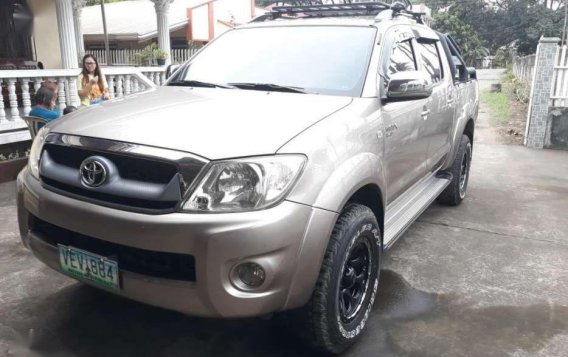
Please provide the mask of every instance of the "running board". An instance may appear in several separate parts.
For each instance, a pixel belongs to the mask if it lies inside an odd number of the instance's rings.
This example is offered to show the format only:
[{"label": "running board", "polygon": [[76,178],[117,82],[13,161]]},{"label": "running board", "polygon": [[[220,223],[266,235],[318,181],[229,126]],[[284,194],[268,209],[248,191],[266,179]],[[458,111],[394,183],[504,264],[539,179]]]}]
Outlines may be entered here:
[{"label": "running board", "polygon": [[396,241],[410,226],[429,206],[438,196],[451,182],[451,174],[445,172],[443,173],[433,174],[416,183],[411,189],[400,197],[387,207],[385,218],[384,248],[389,249]]}]

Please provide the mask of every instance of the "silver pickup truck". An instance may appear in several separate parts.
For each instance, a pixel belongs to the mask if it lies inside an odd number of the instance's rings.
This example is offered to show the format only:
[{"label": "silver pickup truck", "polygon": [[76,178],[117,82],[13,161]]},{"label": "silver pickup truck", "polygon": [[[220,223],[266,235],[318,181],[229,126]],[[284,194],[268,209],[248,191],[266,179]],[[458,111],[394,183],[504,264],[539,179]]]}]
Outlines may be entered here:
[{"label": "silver pickup truck", "polygon": [[354,342],[364,329],[377,293],[382,256],[433,201],[457,206],[466,195],[479,93],[474,70],[467,70],[454,41],[422,24],[421,17],[398,3],[392,5],[378,2],[330,5],[293,1],[219,37],[173,73],[164,86],[75,112],[44,127],[34,140],[28,165],[18,176],[18,217],[23,244],[46,265],[82,282],[145,303],[193,315],[226,318],[264,315],[288,310],[299,330],[317,349],[338,354]]}]

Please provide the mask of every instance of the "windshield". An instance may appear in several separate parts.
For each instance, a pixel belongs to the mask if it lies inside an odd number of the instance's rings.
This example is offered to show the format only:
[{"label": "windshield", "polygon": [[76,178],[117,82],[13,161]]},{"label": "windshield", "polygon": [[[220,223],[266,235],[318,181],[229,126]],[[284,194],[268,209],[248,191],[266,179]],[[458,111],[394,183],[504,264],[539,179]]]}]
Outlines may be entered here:
[{"label": "windshield", "polygon": [[210,87],[230,87],[243,89],[276,90],[300,93],[317,93],[331,95],[360,96],[365,79],[376,32],[376,28],[364,27],[301,26],[297,27],[269,27],[240,29],[231,31],[218,38],[181,69],[177,73],[167,84],[172,85],[203,83]]}]

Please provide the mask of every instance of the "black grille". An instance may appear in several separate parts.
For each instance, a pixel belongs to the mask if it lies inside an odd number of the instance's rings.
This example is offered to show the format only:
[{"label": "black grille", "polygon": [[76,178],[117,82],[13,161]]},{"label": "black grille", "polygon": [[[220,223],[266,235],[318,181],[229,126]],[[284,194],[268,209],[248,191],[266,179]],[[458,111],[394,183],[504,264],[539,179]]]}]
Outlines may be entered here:
[{"label": "black grille", "polygon": [[152,251],[130,247],[105,241],[71,231],[44,221],[36,217],[32,216],[30,222],[31,231],[39,238],[45,242],[55,247],[59,244],[70,246],[110,258],[117,261],[120,269],[145,275],[161,278],[188,281],[195,281],[195,260],[193,256],[188,254],[169,253]]},{"label": "black grille", "polygon": [[[44,157],[48,155],[53,164],[46,167],[41,176],[42,182],[45,187],[60,194],[83,200],[91,201],[98,204],[121,209],[152,214],[161,214],[173,212],[181,199],[181,193],[165,195],[174,185],[181,189],[177,165],[172,162],[156,160],[134,155],[128,155],[107,151],[99,151],[77,147],[56,145],[58,144],[44,144]],[[94,189],[85,187],[81,184],[80,173],[81,163],[90,156],[101,156],[110,161],[116,168],[119,180],[114,180],[108,184]],[[130,182],[130,187],[139,192],[126,194],[120,189],[112,189],[113,184],[118,186],[119,182]],[[145,189],[151,187],[161,187],[163,194],[155,194],[151,197],[144,197]],[[71,173],[66,176],[67,180],[62,180],[53,173],[58,171]],[[73,170],[59,170],[58,168],[69,168]]]},{"label": "black grille", "polygon": [[164,213],[173,212],[177,205],[177,201],[155,201],[124,197],[93,191],[62,183],[43,177],[42,176],[42,181],[55,191],[61,193],[66,193],[75,198],[89,198],[102,205],[107,205],[111,207],[115,207],[122,208],[126,207],[135,208],[142,208],[147,213]]},{"label": "black grille", "polygon": [[147,159],[142,157],[128,156],[118,154],[110,152],[101,152],[74,147],[46,144],[44,148],[49,154],[52,159],[59,164],[67,166],[78,170],[82,162],[87,158],[94,155],[102,155],[110,160],[116,165],[121,177],[128,179],[144,182],[167,184],[178,171],[177,167],[171,163]]}]

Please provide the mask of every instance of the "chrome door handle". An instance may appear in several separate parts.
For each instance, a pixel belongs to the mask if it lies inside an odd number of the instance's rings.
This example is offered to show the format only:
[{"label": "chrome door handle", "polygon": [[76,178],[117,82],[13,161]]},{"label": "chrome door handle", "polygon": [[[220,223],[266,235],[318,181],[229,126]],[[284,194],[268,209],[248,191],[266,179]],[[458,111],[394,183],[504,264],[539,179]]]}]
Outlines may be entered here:
[{"label": "chrome door handle", "polygon": [[423,120],[427,120],[428,116],[430,112],[430,110],[426,110],[422,112],[421,115],[421,116]]}]

